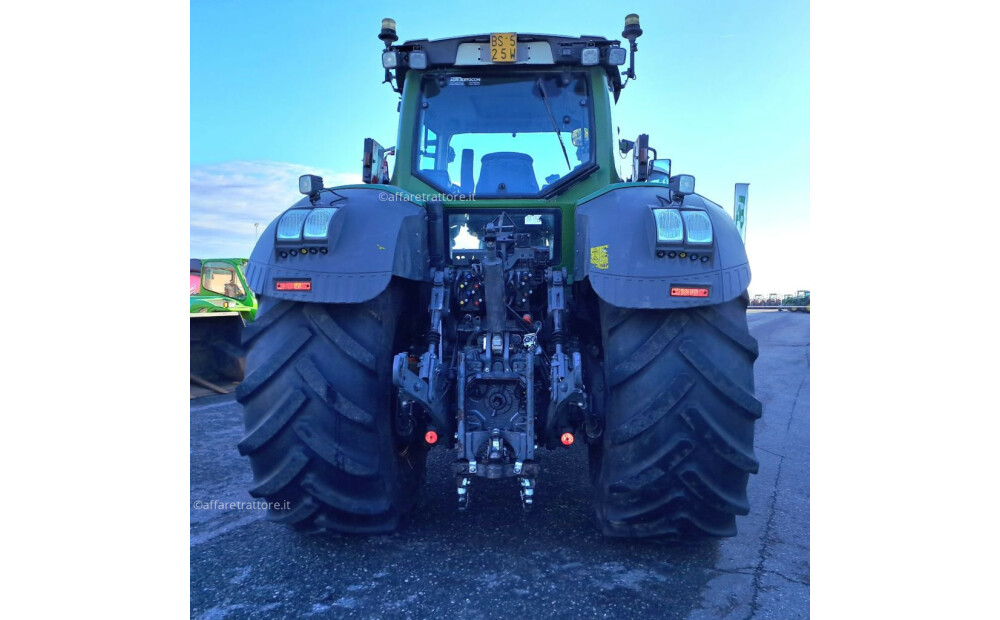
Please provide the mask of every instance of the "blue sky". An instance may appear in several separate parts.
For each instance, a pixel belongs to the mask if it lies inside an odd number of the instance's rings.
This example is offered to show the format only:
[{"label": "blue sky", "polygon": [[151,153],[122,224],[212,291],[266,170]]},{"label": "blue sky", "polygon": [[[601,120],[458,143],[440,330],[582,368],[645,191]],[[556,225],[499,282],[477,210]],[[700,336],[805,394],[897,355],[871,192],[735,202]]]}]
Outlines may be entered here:
[{"label": "blue sky", "polygon": [[753,276],[751,293],[789,292],[809,286],[810,105],[809,2],[797,0],[638,3],[633,5],[603,2],[540,3],[511,1],[464,10],[449,2],[355,4],[301,1],[283,2],[195,0],[190,10],[191,256],[249,255],[257,232],[297,198],[297,175],[311,171],[323,175],[327,183],[358,181],[363,139],[371,136],[386,146],[396,144],[397,97],[383,81],[378,34],[382,17],[395,17],[401,40],[503,31],[620,37],[625,13],[638,12],[644,31],[636,58],[637,80],[627,86],[612,114],[624,138],[647,132],[661,156],[672,158],[675,173],[695,174],[698,191],[731,210],[734,182],[750,182],[747,245]]}]

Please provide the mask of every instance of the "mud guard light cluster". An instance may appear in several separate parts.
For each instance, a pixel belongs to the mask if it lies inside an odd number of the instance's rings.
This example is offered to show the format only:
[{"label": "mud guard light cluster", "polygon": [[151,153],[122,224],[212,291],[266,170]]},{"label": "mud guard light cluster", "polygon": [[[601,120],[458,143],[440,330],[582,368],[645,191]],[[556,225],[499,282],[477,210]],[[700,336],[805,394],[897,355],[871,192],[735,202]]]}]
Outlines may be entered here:
[{"label": "mud guard light cluster", "polygon": [[292,209],[286,212],[279,220],[276,232],[277,241],[286,242],[298,242],[303,240],[312,241],[322,241],[328,238],[330,221],[340,208],[334,207],[322,207],[310,209]]},{"label": "mud guard light cluster", "polygon": [[703,211],[656,208],[652,208],[656,229],[656,238],[657,244],[678,244],[684,242],[689,244],[704,245],[711,244],[713,240],[713,231],[711,222],[707,213]]}]

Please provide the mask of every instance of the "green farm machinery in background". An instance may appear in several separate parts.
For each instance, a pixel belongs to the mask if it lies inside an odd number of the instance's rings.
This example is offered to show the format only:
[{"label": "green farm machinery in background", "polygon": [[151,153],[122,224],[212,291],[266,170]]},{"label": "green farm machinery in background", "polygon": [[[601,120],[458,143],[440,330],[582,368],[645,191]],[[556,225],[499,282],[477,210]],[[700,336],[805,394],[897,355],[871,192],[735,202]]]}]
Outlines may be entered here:
[{"label": "green farm machinery in background", "polygon": [[800,310],[807,312],[810,312],[810,290],[798,290],[795,295],[785,295],[785,296],[781,303],[782,309],[786,309],[794,312]]},{"label": "green farm machinery in background", "polygon": [[219,392],[228,391],[218,384],[238,382],[243,379],[246,359],[246,355],[241,343],[243,329],[248,322],[253,320],[257,311],[257,300],[252,290],[247,286],[244,271],[247,259],[239,258],[216,258],[212,259],[191,259],[190,272],[190,369],[192,382]]}]

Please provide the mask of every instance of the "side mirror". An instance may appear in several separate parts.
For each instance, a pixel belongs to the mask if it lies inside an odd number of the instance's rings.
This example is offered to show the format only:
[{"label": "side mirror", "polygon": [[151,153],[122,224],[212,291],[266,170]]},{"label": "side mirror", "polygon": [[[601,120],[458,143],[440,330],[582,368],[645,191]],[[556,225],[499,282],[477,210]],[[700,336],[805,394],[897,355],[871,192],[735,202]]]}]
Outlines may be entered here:
[{"label": "side mirror", "polygon": [[[387,183],[389,179],[388,170],[388,164],[386,159],[387,149],[383,148],[378,142],[370,138],[366,138],[364,144],[362,179],[364,183],[374,184],[381,183]],[[387,154],[392,154],[395,150],[389,149]]]},{"label": "side mirror", "polygon": [[653,182],[666,184],[669,183],[671,168],[671,159],[655,159],[650,162],[649,182]]}]

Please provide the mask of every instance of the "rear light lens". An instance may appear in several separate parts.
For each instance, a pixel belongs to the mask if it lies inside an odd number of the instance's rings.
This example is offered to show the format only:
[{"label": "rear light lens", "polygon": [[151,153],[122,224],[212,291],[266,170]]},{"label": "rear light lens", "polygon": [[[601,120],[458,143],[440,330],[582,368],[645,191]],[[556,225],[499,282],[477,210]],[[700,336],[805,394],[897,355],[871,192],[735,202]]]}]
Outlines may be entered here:
[{"label": "rear light lens", "polygon": [[670,291],[670,295],[674,297],[709,297],[709,289],[706,287],[671,287]]},{"label": "rear light lens", "polygon": [[321,240],[327,238],[330,221],[338,208],[316,208],[311,211],[305,220],[303,230],[303,237],[308,240]]},{"label": "rear light lens", "polygon": [[311,281],[276,281],[275,286],[276,290],[281,291],[311,291]]},{"label": "rear light lens", "polygon": [[678,243],[684,239],[682,220],[680,212],[675,209],[653,209],[657,232],[657,242],[662,243]]},{"label": "rear light lens", "polygon": [[302,239],[302,226],[310,211],[303,209],[293,209],[286,212],[280,219],[277,228],[277,239],[284,241],[298,241]]},{"label": "rear light lens", "polygon": [[712,226],[708,214],[702,211],[685,211],[682,213],[686,230],[686,239],[688,243],[706,244],[711,243],[713,239]]}]

